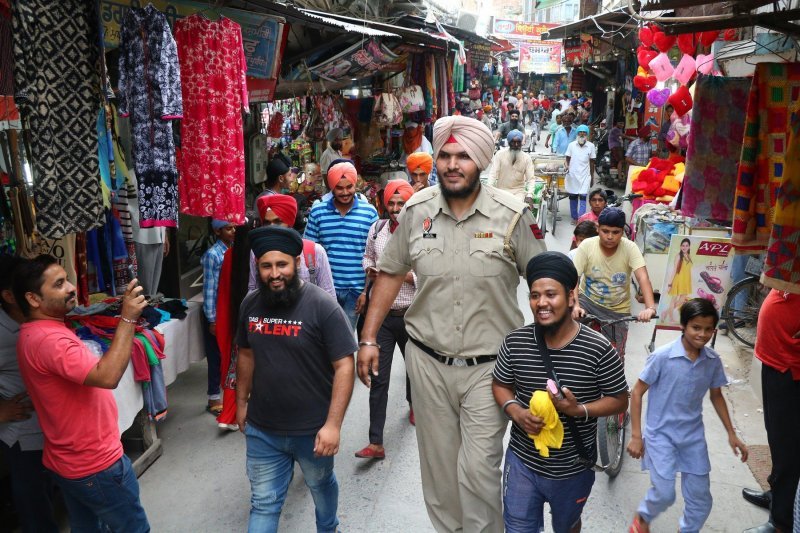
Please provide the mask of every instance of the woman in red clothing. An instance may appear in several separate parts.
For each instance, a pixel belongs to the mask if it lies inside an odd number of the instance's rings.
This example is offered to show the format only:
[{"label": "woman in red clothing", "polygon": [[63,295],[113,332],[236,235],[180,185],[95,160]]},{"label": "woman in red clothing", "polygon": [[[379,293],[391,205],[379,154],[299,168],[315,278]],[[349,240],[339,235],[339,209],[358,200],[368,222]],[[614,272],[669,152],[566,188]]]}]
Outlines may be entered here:
[{"label": "woman in red clothing", "polygon": [[236,418],[236,363],[238,348],[234,341],[238,319],[239,305],[247,294],[250,268],[250,248],[248,242],[248,235],[253,226],[249,222],[237,228],[234,243],[225,253],[221,269],[217,302],[217,339],[221,356],[221,387],[223,394],[223,409],[217,418],[218,427],[224,430],[237,431]]}]

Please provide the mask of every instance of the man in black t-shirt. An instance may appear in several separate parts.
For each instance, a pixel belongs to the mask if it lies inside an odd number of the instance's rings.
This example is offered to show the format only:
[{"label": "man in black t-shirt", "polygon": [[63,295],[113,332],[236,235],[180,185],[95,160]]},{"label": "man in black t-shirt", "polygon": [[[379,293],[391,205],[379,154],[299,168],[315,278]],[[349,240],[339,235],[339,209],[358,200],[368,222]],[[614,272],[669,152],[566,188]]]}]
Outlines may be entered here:
[{"label": "man in black t-shirt", "polygon": [[[526,276],[530,290],[530,305],[536,322],[508,333],[501,346],[493,373],[493,392],[495,399],[513,423],[509,448],[505,457],[504,488],[504,521],[507,532],[538,531],[544,527],[543,504],[548,502],[552,511],[552,525],[555,532],[580,531],[582,509],[591,491],[595,476],[590,464],[579,461],[578,437],[590,463],[595,461],[596,417],[623,413],[628,407],[628,390],[622,362],[608,340],[599,333],[574,321],[570,312],[576,301],[577,272],[569,257],[558,252],[544,252],[531,259],[527,266]],[[546,390],[549,375],[537,345],[537,333],[542,335],[556,375],[562,387],[562,400],[548,393],[564,429],[562,444],[539,450],[530,435],[539,436],[544,425],[542,416],[535,416],[528,407],[534,391]],[[573,435],[566,420],[572,416],[579,436]]]},{"label": "man in black t-shirt", "polygon": [[353,390],[355,340],[347,318],[339,305],[321,288],[298,279],[297,270],[304,245],[298,232],[290,228],[267,226],[250,232],[251,247],[257,259],[259,288],[244,299],[241,305],[236,340],[239,347],[237,366],[237,424],[246,436],[247,470],[252,492],[249,531],[277,532],[280,514],[292,476],[294,461],[299,463],[315,503],[317,531],[337,531],[338,485],[333,470],[333,457],[339,450],[341,425]]}]

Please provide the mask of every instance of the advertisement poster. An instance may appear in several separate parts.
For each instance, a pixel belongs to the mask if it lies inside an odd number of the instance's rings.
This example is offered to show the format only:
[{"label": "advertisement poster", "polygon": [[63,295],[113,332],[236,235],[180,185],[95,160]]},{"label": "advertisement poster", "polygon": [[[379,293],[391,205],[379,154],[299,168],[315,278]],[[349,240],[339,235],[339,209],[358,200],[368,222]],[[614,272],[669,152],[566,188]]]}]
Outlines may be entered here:
[{"label": "advertisement poster", "polygon": [[554,74],[559,74],[561,71],[561,65],[562,47],[561,42],[553,41],[539,41],[541,42],[520,43],[519,68],[519,73]]},{"label": "advertisement poster", "polygon": [[729,238],[680,235],[671,236],[666,273],[660,295],[658,310],[658,325],[666,327],[680,327],[679,308],[688,300],[699,297],[707,299],[713,303],[717,310],[721,312],[732,284],[730,266],[733,260],[734,250]]},{"label": "advertisement poster", "polygon": [[586,34],[582,34],[578,37],[572,37],[563,41],[564,42],[565,60],[568,65],[580,65],[588,60],[592,52],[592,37]]},{"label": "advertisement poster", "polygon": [[499,37],[510,40],[541,40],[542,34],[546,33],[553,28],[560,24],[550,23],[526,22],[503,19],[494,19],[492,33]]},{"label": "advertisement poster", "polygon": [[309,67],[309,71],[314,75],[329,81],[336,81],[342,79],[364,77],[364,72],[369,73],[384,70],[391,70],[390,65],[398,60],[399,56],[384,45],[373,39],[365,43],[357,42],[351,47],[331,58],[315,66]]},{"label": "advertisement poster", "polygon": [[[221,8],[217,11],[239,24],[242,29],[243,46],[246,60],[248,77],[263,78],[276,78],[280,69],[280,46],[283,41],[286,25],[278,18],[235,9]],[[100,0],[100,16],[103,27],[105,47],[114,48],[119,45],[121,25],[129,7],[141,8],[149,3],[137,0]],[[172,30],[177,20],[209,8],[209,4],[193,2],[186,0],[151,0],[152,5],[164,14]],[[210,13],[209,17],[217,17]]]}]

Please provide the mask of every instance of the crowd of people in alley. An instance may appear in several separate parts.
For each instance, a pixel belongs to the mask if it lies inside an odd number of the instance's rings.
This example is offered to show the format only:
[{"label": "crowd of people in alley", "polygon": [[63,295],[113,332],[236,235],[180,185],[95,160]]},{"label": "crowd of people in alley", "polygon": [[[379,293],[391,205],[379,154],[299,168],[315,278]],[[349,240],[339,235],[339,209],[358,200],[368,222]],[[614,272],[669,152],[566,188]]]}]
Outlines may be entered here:
[{"label": "crowd of people in alley", "polygon": [[[537,98],[520,91],[478,110],[437,119],[428,141],[413,124],[405,161],[409,177],[386,182],[378,209],[356,191],[356,166],[340,155],[341,132],[332,131],[323,171],[329,193],[310,208],[303,234],[295,230],[299,205],[277,185],[257,198],[252,221],[237,227],[219,219],[210,223],[218,241],[203,255],[203,329],[208,366],[207,410],[215,415],[220,431],[242,431],[246,440],[245,467],[251,490],[249,532],[277,532],[296,462],[313,497],[317,532],[336,532],[340,528],[335,456],[344,450],[365,461],[384,460],[392,451],[384,439],[390,378],[397,349],[405,360],[407,417],[416,430],[423,497],[430,522],[438,532],[536,532],[544,530],[546,503],[556,533],[579,531],[597,471],[597,418],[630,413],[631,437],[625,448],[649,472],[651,486],[631,515],[630,532],[647,532],[653,523],[685,532],[700,532],[713,509],[710,486],[712,470],[703,422],[703,399],[708,397],[726,432],[731,452],[745,461],[749,451],[735,430],[721,388],[728,383],[720,356],[709,345],[719,320],[718,310],[705,299],[691,299],[679,309],[682,336],[652,352],[641,374],[629,386],[624,367],[627,321],[600,332],[585,324],[587,314],[604,321],[634,316],[645,324],[657,315],[653,289],[641,250],[623,234],[627,219],[620,209],[608,206],[605,190],[593,189],[596,153],[588,123],[589,98]],[[113,393],[128,365],[145,298],[135,279],[127,286],[110,349],[98,359],[63,322],[76,303],[75,289],[53,256],[30,259],[3,257],[0,268],[0,448],[11,458],[14,501],[26,531],[57,531],[49,482],[59,486],[73,531],[150,531],[132,467],[121,446]],[[800,319],[791,310],[800,297],[774,290],[763,306],[755,355],[764,362],[765,419],[773,461],[770,495],[751,492],[751,499],[770,498],[770,522],[752,531],[791,531],[800,467],[796,452],[798,389],[800,381]],[[542,139],[566,160],[575,243],[570,255],[549,250],[529,207],[533,195],[534,165],[522,146]],[[369,431],[359,443],[343,442],[341,430],[357,379],[369,389]],[[685,503],[679,524],[658,524],[659,516],[675,502],[678,477]],[[268,185],[291,181],[292,168],[278,158],[268,164]],[[535,323],[525,325],[516,300],[520,277],[524,280]],[[643,296],[644,307],[634,309],[631,285],[634,279]],[[634,140],[623,157],[641,165],[641,156]],[[510,423],[512,436],[505,450],[502,442]],[[486,120],[495,113],[504,121]]]}]

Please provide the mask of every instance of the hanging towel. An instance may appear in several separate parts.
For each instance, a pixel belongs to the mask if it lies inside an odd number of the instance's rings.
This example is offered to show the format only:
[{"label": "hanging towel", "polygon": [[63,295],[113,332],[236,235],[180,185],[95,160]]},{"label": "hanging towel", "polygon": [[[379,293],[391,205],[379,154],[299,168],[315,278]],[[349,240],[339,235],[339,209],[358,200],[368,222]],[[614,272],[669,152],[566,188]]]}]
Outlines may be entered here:
[{"label": "hanging towel", "polygon": [[759,63],[756,69],[749,96],[743,145],[739,167],[734,208],[732,243],[739,253],[760,253],[767,247],[772,231],[776,193],[784,176],[786,146],[790,104],[800,98],[800,63]]},{"label": "hanging towel", "polygon": [[684,215],[729,222],[732,218],[737,176],[737,164],[741,153],[748,94],[751,83],[750,78],[729,78],[713,76],[701,76],[696,84],[692,117],[692,127],[689,135],[686,159],[686,168],[681,209]]},{"label": "hanging towel", "polygon": [[765,285],[779,290],[800,294],[800,103],[795,96],[790,108],[791,116],[788,132],[788,142],[784,160],[785,164],[783,175],[776,197],[774,220],[772,225],[770,241],[768,246],[764,271],[760,281]]},{"label": "hanging towel", "polygon": [[529,435],[533,440],[536,447],[541,457],[549,457],[549,448],[560,449],[562,445],[564,436],[564,430],[563,425],[555,408],[547,392],[542,390],[538,390],[533,393],[530,402],[529,407],[532,414],[543,419],[543,425],[542,429],[538,435]]}]

